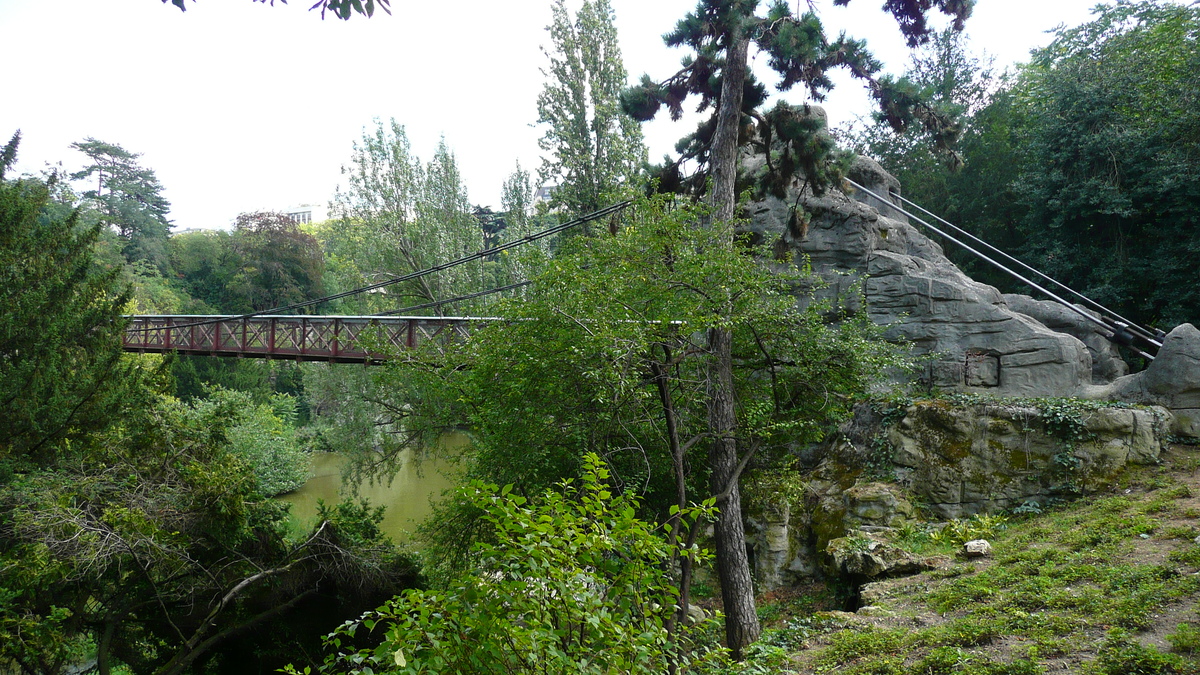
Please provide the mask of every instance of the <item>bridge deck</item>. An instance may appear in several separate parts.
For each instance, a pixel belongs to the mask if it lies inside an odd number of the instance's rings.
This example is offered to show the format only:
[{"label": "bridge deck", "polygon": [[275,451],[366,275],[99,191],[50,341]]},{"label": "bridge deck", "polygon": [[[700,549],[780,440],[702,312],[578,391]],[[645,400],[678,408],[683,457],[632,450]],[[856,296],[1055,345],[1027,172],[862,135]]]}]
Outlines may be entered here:
[{"label": "bridge deck", "polygon": [[203,315],[138,315],[129,317],[130,322],[123,336],[124,351],[147,353],[175,352],[185,354],[349,363],[378,363],[386,357],[385,350],[410,348],[430,340],[445,341],[464,338],[468,333],[472,324],[491,320],[483,317],[302,316],[263,315],[244,318],[238,315],[221,316]]}]

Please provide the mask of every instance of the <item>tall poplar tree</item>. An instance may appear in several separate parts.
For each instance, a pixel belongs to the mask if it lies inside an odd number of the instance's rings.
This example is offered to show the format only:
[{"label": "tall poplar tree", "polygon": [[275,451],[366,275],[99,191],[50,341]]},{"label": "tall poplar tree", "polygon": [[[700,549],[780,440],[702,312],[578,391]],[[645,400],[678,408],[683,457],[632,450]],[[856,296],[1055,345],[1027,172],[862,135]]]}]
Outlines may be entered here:
[{"label": "tall poplar tree", "polygon": [[614,13],[608,0],[584,0],[573,20],[563,0],[557,0],[552,7],[553,20],[548,28],[553,45],[543,49],[549,60],[549,69],[543,71],[548,79],[537,101],[540,124],[549,125],[538,145],[545,153],[538,177],[544,183],[557,183],[551,203],[578,215],[603,207],[615,192],[635,181],[646,156],[639,124],[621,109],[620,94],[627,81],[614,23]]},{"label": "tall poplar tree", "polygon": [[[351,164],[341,169],[349,184],[335,193],[332,206],[337,228],[320,233],[327,255],[347,269],[340,283],[356,286],[429,267],[484,249],[484,233],[474,215],[455,157],[443,139],[430,162],[424,163],[413,154],[404,127],[392,119],[387,126],[378,121],[374,129],[365,130],[361,142],[355,142]],[[390,287],[386,294],[372,294],[357,311],[377,311],[442,300],[489,287],[482,265],[466,265]],[[441,315],[449,307],[434,306],[430,312]]]},{"label": "tall poplar tree", "polygon": [[[821,130],[806,122],[804,111],[781,103],[765,115],[757,110],[766,101],[766,90],[747,68],[751,44],[768,55],[768,63],[779,75],[781,92],[803,83],[812,99],[820,101],[833,85],[827,72],[841,66],[868,84],[883,117],[899,131],[916,123],[928,131],[934,142],[948,151],[959,131],[956,122],[936,105],[923,101],[915,88],[905,81],[876,76],[881,66],[861,42],[842,36],[830,43],[815,11],[796,17],[785,2],[774,1],[764,16],[757,15],[759,0],[700,0],[695,10],[684,17],[664,39],[671,46],[688,46],[695,52],[684,59],[682,69],[661,83],[644,76],[640,85],[622,95],[626,109],[639,120],[651,120],[664,104],[676,120],[682,115],[682,104],[689,95],[700,96],[700,110],[712,109],[714,113],[680,144],[683,159],[695,160],[701,167],[687,184],[697,193],[707,192],[715,221],[728,222],[735,218],[738,147],[755,135],[773,170],[760,177],[762,186],[777,188],[799,167],[821,168],[817,161],[831,149],[811,142]],[[736,405],[732,371],[732,334],[720,325],[707,330],[710,490],[722,498],[715,536],[717,565],[726,617],[726,641],[736,658],[760,633],[746,548],[738,480],[743,463],[739,457]],[[928,14],[934,7],[954,17],[956,29],[961,29],[972,8],[973,0],[927,0],[904,2],[890,0],[884,7],[897,19],[911,47],[929,40]],[[678,177],[681,162],[675,162],[666,173]],[[835,0],[835,4],[846,5],[850,0]]]}]

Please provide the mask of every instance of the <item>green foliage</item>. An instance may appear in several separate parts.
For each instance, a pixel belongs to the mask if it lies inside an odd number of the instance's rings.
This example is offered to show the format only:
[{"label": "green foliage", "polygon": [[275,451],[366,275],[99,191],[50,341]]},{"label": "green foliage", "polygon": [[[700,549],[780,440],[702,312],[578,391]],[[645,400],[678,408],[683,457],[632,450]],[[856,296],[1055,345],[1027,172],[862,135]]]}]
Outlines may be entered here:
[{"label": "green foliage", "polygon": [[[806,667],[797,670],[820,673],[891,673],[897,675],[927,675],[931,673],[1035,674],[1055,671],[1069,658],[1082,673],[1196,673],[1195,655],[1200,639],[1190,608],[1200,588],[1195,572],[1200,565],[1199,547],[1188,540],[1170,540],[1182,507],[1192,499],[1154,469],[1148,470],[1157,485],[1146,494],[1127,494],[1073,502],[1015,522],[990,534],[995,559],[980,565],[953,565],[903,583],[889,582],[877,603],[883,616],[894,609],[895,620],[882,619],[882,626],[854,622],[799,622],[796,639],[768,631],[769,640],[799,652],[799,640],[807,650],[796,655]],[[1174,653],[1163,653],[1150,644],[1164,633]],[[911,616],[941,615],[931,626],[913,625]],[[1007,663],[995,659],[997,653],[1012,655]]]},{"label": "green foliage", "polygon": [[179,314],[187,301],[186,295],[179,292],[161,273],[158,268],[143,259],[134,261],[126,266],[126,273],[130,278],[133,292],[130,313],[141,314]]},{"label": "green foliage", "polygon": [[[366,17],[372,17],[377,6],[390,16],[390,0],[318,0],[310,7],[310,11],[321,7],[321,18],[325,18],[326,12],[330,12],[336,17],[343,20],[348,20],[357,13]],[[161,0],[165,3],[169,2],[182,11],[186,11],[186,0]],[[269,2],[273,5],[276,0],[251,0],[255,2]],[[281,4],[286,4],[287,0],[280,0]]]},{"label": "green foliage", "polygon": [[[868,51],[865,42],[842,35],[833,41],[827,38],[823,25],[814,8],[797,17],[787,2],[772,2],[764,16],[756,15],[759,2],[700,1],[664,39],[669,46],[687,46],[694,52],[683,59],[682,70],[660,82],[643,75],[640,84],[622,93],[622,104],[633,118],[647,122],[665,106],[674,120],[681,118],[686,97],[699,96],[701,112],[711,108],[714,113],[677,144],[678,157],[655,169],[662,191],[706,192],[711,174],[723,81],[729,69],[728,49],[736,42],[749,41],[768,57],[768,64],[779,76],[778,90],[785,91],[801,84],[812,101],[822,101],[834,85],[829,73],[843,67],[854,77],[863,81],[879,106],[880,114],[898,134],[911,127],[921,128],[939,152],[948,154],[961,129],[953,117],[958,110],[931,97],[908,81],[878,76],[883,65]],[[738,143],[751,143],[767,157],[767,169],[754,178],[760,191],[777,193],[801,171],[817,193],[837,180],[849,157],[836,151],[821,119],[809,113],[808,107],[781,103],[769,112],[758,111],[767,98],[767,89],[750,73],[745,73],[740,110],[730,109],[726,114],[741,115],[749,133],[742,133]],[[931,32],[926,15],[935,9],[954,18],[954,31],[960,31],[972,5],[961,0],[945,0],[934,3],[889,3],[885,8],[894,15],[912,47],[928,41]],[[685,177],[680,165],[693,160],[700,165],[698,170]]]},{"label": "green foliage", "polygon": [[256,403],[250,393],[213,387],[206,392],[206,397],[195,402],[187,415],[200,421],[226,415],[230,420],[225,436],[230,452],[248,465],[253,473],[255,489],[263,496],[275,496],[298,488],[307,480],[309,459],[301,449],[296,433],[297,410],[295,398],[284,394],[275,394],[265,403]]},{"label": "green foliage", "polygon": [[1030,160],[1019,179],[1026,208],[1023,249],[1032,259],[1068,283],[1147,320],[1177,322],[1194,319],[1200,311],[1200,297],[1187,285],[1174,281],[1188,276],[1196,251],[1200,251],[1195,208],[1200,192],[1190,177],[1197,171],[1198,115],[1193,93],[1200,89],[1200,54],[1193,46],[1200,29],[1200,8],[1172,3],[1123,2],[1101,8],[1095,20],[1077,28],[1059,31],[1054,43],[1036,55],[1017,88],[1031,148]]},{"label": "green foliage", "polygon": [[[911,96],[930,102],[950,118],[962,118],[964,127],[958,131],[968,140],[979,131],[977,113],[990,102],[992,91],[1000,79],[992,69],[991,59],[978,57],[968,52],[968,37],[958,30],[948,28],[933,35],[929,41],[912,51],[905,74],[895,83]],[[877,160],[900,181],[908,197],[926,206],[932,203],[944,204],[948,181],[954,180],[962,163],[957,155],[938,150],[936,141],[929,130],[921,128],[898,130],[881,114],[876,113],[870,121],[859,120],[838,136],[853,150]]]},{"label": "green foliage", "polygon": [[209,388],[221,388],[242,391],[251,394],[256,404],[265,403],[274,394],[287,394],[297,398],[298,408],[298,419],[301,425],[308,423],[309,402],[304,383],[305,371],[311,366],[295,362],[278,360],[246,359],[180,355],[173,358],[169,364],[175,381],[174,395],[188,402],[205,396]]},{"label": "green foliage", "polygon": [[551,8],[553,18],[549,28],[551,47],[542,49],[549,60],[546,82],[538,98],[538,123],[548,126],[538,145],[545,153],[538,175],[541,183],[556,185],[551,197],[551,207],[561,207],[569,213],[583,215],[616,201],[621,191],[634,187],[646,157],[639,124],[621,109],[618,95],[627,82],[614,22],[614,13],[608,0],[584,0],[573,19],[563,0],[557,0]]},{"label": "green foliage", "polygon": [[[1200,311],[1200,295],[1188,279],[1199,247],[1196,204],[1200,197],[1196,181],[1200,121],[1195,92],[1200,90],[1200,55],[1194,45],[1200,30],[1200,7],[1180,2],[1125,1],[1098,5],[1093,20],[1078,27],[1058,29],[1055,40],[991,95],[987,104],[971,113],[959,148],[967,164],[959,174],[933,165],[923,151],[889,139],[867,138],[859,146],[876,154],[901,181],[909,197],[1076,289],[1135,320],[1167,326],[1195,320]],[[937,58],[944,73],[977,73],[972,80],[987,88],[988,67],[955,49]],[[966,271],[1005,290],[1025,291],[980,263],[969,263]],[[979,88],[965,89],[962,102],[979,101]],[[936,71],[923,77],[931,85],[937,85]]]},{"label": "green foliage", "polygon": [[1108,633],[1098,652],[1094,671],[1102,675],[1164,675],[1195,672],[1194,668],[1188,666],[1176,655],[1163,653],[1152,647],[1144,646],[1122,629],[1114,629]]},{"label": "green foliage", "polygon": [[[1006,405],[1021,406],[1035,409],[1046,433],[1063,441],[1063,447],[1067,450],[1073,450],[1079,442],[1089,441],[1092,437],[1087,431],[1083,417],[1090,412],[1107,408],[1129,407],[1129,404],[1110,401],[1070,398],[1047,397],[1031,398],[1005,397],[1002,402]],[[951,394],[944,398],[956,405],[966,406],[993,403],[999,400],[995,397],[983,394]]]},{"label": "green foliage", "polygon": [[[426,164],[413,154],[404,127],[393,120],[386,126],[379,121],[355,143],[351,164],[342,168],[349,185],[336,193],[333,202],[335,218],[317,232],[332,268],[337,270],[336,289],[356,287],[398,274],[420,270],[483,248],[483,231],[473,215],[455,158],[444,142],[440,144],[432,160]],[[488,280],[483,263],[459,267],[387,288],[388,292],[352,299],[341,312],[367,313],[440,300],[486,288]],[[440,315],[444,310],[436,307],[427,313]]]},{"label": "green foliage", "polygon": [[320,245],[315,237],[301,230],[287,214],[270,212],[257,212],[238,215],[231,241],[233,253],[240,262],[238,269],[227,282],[226,291],[238,311],[258,311],[286,305],[321,296],[323,292],[324,257]]},{"label": "green foliage", "polygon": [[233,248],[233,233],[221,230],[202,230],[174,235],[169,239],[169,254],[172,267],[181,278],[181,284],[184,291],[198,303],[189,310],[198,313],[218,312],[235,313],[242,304],[230,294],[230,283],[241,267],[242,261]]},{"label": "green foliage", "polygon": [[928,536],[931,541],[940,544],[948,544],[952,546],[960,546],[966,542],[978,539],[992,539],[1007,527],[1007,518],[1001,515],[977,514],[968,519],[956,519],[948,522],[944,528],[930,532]]},{"label": "green foliage", "polygon": [[52,200],[57,181],[5,176],[15,160],[19,134],[4,147],[0,176],[0,409],[0,484],[7,480],[11,472],[34,465],[47,466],[74,441],[112,424],[123,404],[139,398],[140,383],[135,362],[121,358],[119,335],[124,323],[120,315],[128,300],[127,290],[118,282],[119,269],[102,272],[95,267],[91,251],[102,226],[82,227],[74,210],[64,217]]},{"label": "green foliage", "polygon": [[1186,654],[1193,654],[1200,653],[1200,630],[1195,623],[1180,623],[1174,632],[1166,636],[1167,641],[1171,646],[1171,651]]},{"label": "green foliage", "polygon": [[[459,495],[480,510],[493,536],[472,550],[473,570],[431,590],[412,590],[357,620],[347,622],[325,640],[332,653],[321,672],[430,673],[662,673],[672,663],[680,673],[695,672],[721,659],[721,652],[696,641],[707,626],[677,626],[674,633],[667,628],[679,596],[663,566],[678,553],[654,527],[636,518],[637,501],[627,494],[617,494],[607,485],[608,471],[596,455],[585,457],[583,477],[578,484],[568,482],[530,502],[506,487],[476,483],[460,490]],[[360,631],[383,636],[370,647],[354,649]],[[711,511],[711,506],[688,508],[680,516],[692,521]]]},{"label": "green foliage", "polygon": [[86,452],[47,470],[25,473],[0,489],[3,535],[0,544],[0,630],[0,663],[9,658],[36,673],[53,673],[85,637],[92,640],[104,669],[118,658],[136,672],[181,673],[209,651],[238,635],[240,626],[252,627],[296,608],[325,583],[396,592],[411,575],[411,566],[374,528],[379,516],[342,507],[298,541],[287,540],[287,506],[263,498],[256,478],[237,451],[238,436],[261,411],[238,410],[243,401],[231,393],[191,407],[166,398],[149,408],[130,411],[123,422],[87,440]]},{"label": "green foliage", "polygon": [[742,662],[727,668],[722,675],[774,675],[790,665],[790,659],[786,650],[781,647],[759,641],[750,645]]},{"label": "green foliage", "polygon": [[1002,548],[996,564],[974,575],[956,577],[931,594],[930,601],[941,611],[970,608],[969,615],[989,622],[1001,633],[1019,631],[1049,650],[1070,649],[1063,639],[1094,625],[1115,625],[1133,629],[1145,628],[1164,603],[1175,602],[1200,589],[1198,581],[1169,566],[1128,564],[1120,559],[1119,553],[1126,551],[1139,536],[1153,531],[1155,524],[1144,512],[1153,508],[1149,502],[1140,505],[1126,498],[1114,497],[1066,512],[1051,512],[1034,517],[1019,529],[1019,534],[999,533]]}]

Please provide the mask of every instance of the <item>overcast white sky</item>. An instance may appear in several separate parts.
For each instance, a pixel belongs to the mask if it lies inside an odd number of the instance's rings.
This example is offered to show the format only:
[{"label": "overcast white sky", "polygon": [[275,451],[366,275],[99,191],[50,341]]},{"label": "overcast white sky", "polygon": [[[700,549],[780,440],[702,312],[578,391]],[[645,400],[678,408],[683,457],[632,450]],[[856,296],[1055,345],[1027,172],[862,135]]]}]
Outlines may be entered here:
[{"label": "overcast white sky", "polygon": [[[17,171],[39,171],[47,162],[78,169],[83,156],[68,146],[89,136],[138,152],[163,183],[176,228],[227,227],[239,212],[329,201],[355,141],[374,118],[394,117],[405,126],[417,154],[427,159],[442,135],[456,154],[473,202],[499,207],[500,186],[517,161],[532,171],[538,164],[535,99],[542,85],[540,45],[548,43],[549,0],[460,0],[454,3],[393,0],[392,16],[322,21],[305,0],[271,6],[240,0],[197,0],[184,12],[156,0],[0,0],[0,44],[6,65],[0,112],[0,143],[19,128],[23,136]],[[1095,0],[980,0],[967,28],[976,50],[993,54],[1000,65],[1024,60],[1030,49],[1048,43],[1047,29],[1086,22]],[[646,71],[658,80],[675,71],[683,51],[666,49],[660,38],[696,3],[692,0],[613,0],[627,70],[634,79]],[[891,72],[901,72],[908,54],[895,24],[879,9],[883,0],[856,0],[847,8],[833,7],[832,0],[815,0],[828,30],[866,39]],[[833,125],[870,111],[862,87],[843,78],[827,104]],[[693,124],[666,120],[646,126],[652,159],[662,156]]]}]

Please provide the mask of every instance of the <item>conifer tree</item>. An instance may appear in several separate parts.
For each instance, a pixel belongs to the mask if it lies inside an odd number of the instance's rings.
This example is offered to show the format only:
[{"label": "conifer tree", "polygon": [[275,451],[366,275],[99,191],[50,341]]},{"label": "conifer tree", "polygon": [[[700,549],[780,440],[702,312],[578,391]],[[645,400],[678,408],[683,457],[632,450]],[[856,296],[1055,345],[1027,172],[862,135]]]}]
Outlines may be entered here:
[{"label": "conifer tree", "polygon": [[10,178],[4,174],[15,163],[19,133],[0,151],[0,410],[0,484],[8,473],[51,464],[66,440],[78,438],[110,424],[134,383],[120,357],[121,310],[129,296],[118,280],[119,269],[101,273],[93,263],[92,251],[101,226],[80,227],[77,211],[62,219],[49,213],[53,185],[37,178]]},{"label": "conifer tree", "polygon": [[[867,83],[884,116],[898,131],[915,123],[929,131],[933,140],[948,151],[959,130],[953,119],[935,106],[920,99],[911,84],[877,76],[881,64],[867,51],[865,43],[843,36],[830,43],[814,11],[795,17],[785,1],[774,1],[765,15],[757,15],[759,0],[700,0],[695,10],[685,16],[665,39],[669,46],[689,46],[695,53],[684,59],[682,70],[659,83],[644,75],[640,85],[622,94],[624,108],[640,121],[652,119],[664,104],[676,120],[682,115],[683,101],[690,95],[700,96],[700,109],[714,111],[693,134],[680,142],[681,157],[664,168],[662,187],[707,192],[715,220],[729,222],[735,217],[738,149],[753,133],[768,157],[767,167],[775,169],[760,177],[760,187],[780,186],[801,165],[821,170],[832,145],[812,142],[819,128],[807,120],[806,111],[782,103],[766,114],[758,112],[768,93],[747,69],[751,43],[768,56],[770,65],[780,76],[778,87],[782,92],[802,83],[813,100],[820,101],[833,86],[827,72],[841,66]],[[739,457],[731,356],[732,336],[728,330],[718,327],[708,329],[708,424],[711,441],[709,456],[712,493],[721,497],[720,514],[715,530],[717,565],[726,617],[726,641],[736,658],[762,632],[754,608],[753,586],[746,552],[738,480],[743,463]],[[972,8],[973,0],[888,0],[885,7],[898,21],[911,47],[928,40],[927,14],[934,8],[954,17],[956,28],[961,29]],[[683,180],[679,168],[683,160],[695,160],[700,168],[689,180]],[[810,183],[820,190],[823,176],[809,174]],[[850,0],[835,0],[835,4],[846,5]]]},{"label": "conifer tree", "polygon": [[102,222],[116,230],[123,242],[123,254],[128,261],[146,260],[164,272],[169,270],[167,243],[170,225],[167,215],[171,206],[161,193],[163,189],[153,170],[141,166],[138,161],[140,154],[128,152],[120,146],[89,138],[71,146],[87,155],[91,163],[79,172],[71,174],[72,180],[95,180],[95,188],[84,192],[83,196],[95,204]]},{"label": "conifer tree", "polygon": [[546,153],[539,174],[540,181],[557,185],[551,203],[575,214],[588,213],[604,206],[614,192],[636,180],[646,155],[639,124],[621,110],[620,94],[627,81],[614,23],[614,13],[608,0],[584,0],[573,20],[563,0],[557,0],[552,7],[553,19],[548,28],[552,42],[550,49],[542,48],[549,60],[549,69],[543,71],[548,79],[537,101],[539,123],[549,125],[538,146]]}]

